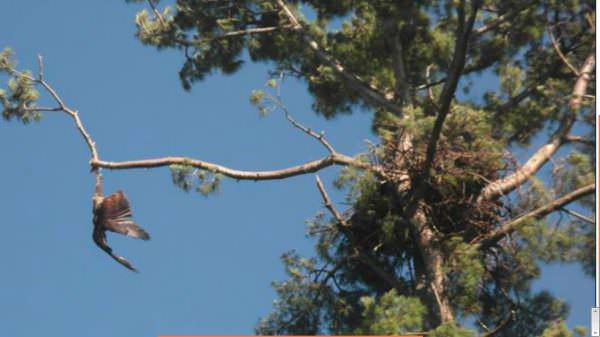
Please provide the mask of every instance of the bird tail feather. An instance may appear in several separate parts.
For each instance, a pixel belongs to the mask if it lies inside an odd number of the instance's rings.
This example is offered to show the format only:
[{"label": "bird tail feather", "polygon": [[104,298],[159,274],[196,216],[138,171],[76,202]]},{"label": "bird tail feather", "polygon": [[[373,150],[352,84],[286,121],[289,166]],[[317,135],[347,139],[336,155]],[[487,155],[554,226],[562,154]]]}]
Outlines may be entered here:
[{"label": "bird tail feather", "polygon": [[150,239],[150,235],[142,228],[134,223],[132,223],[132,224],[128,226],[128,236],[130,236],[144,240],[148,240]]},{"label": "bird tail feather", "polygon": [[134,272],[139,272],[128,260],[121,256],[116,255],[111,252],[112,253],[109,253],[110,256],[119,263],[124,266],[128,269]]}]

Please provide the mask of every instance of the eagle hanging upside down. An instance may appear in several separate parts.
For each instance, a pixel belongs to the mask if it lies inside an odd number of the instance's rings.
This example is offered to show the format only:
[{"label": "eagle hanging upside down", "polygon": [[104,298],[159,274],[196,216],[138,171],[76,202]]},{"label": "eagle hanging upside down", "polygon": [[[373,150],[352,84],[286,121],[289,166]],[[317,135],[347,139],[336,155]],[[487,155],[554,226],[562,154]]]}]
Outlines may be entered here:
[{"label": "eagle hanging upside down", "polygon": [[129,202],[121,189],[113,193],[106,197],[103,197],[101,182],[98,180],[93,198],[93,239],[97,246],[98,246],[118,262],[127,268],[135,272],[137,271],[129,261],[122,257],[114,254],[111,248],[107,245],[106,230],[131,237],[149,241],[150,237],[147,232],[131,220],[132,214]]}]

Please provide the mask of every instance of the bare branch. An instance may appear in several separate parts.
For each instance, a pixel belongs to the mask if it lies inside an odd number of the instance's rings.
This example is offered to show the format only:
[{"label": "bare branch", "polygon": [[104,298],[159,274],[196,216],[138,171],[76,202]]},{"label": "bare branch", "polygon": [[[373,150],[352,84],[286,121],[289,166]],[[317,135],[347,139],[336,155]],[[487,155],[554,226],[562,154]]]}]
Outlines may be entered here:
[{"label": "bare branch", "polygon": [[498,333],[501,330],[511,321],[515,319],[516,312],[513,310],[511,310],[508,316],[493,329],[494,330],[489,331],[479,337],[492,337]]},{"label": "bare branch", "polygon": [[330,198],[323,185],[318,175],[316,175],[316,184],[319,191],[322,197],[325,206],[330,212],[334,217],[339,224],[344,227],[349,227],[349,225],[342,215],[333,205]]},{"label": "bare branch", "polygon": [[17,71],[13,69],[12,72],[26,77],[33,82],[40,84],[49,94],[58,105],[58,108],[32,108],[33,110],[44,111],[63,111],[70,116],[74,120],[78,130],[83,137],[87,144],[91,154],[92,160],[97,160],[99,157],[93,140],[83,125],[77,111],[69,108],[58,94],[55,89],[48,84],[43,78],[43,72],[44,66],[41,54],[38,59],[40,70],[40,74],[38,79],[33,78]]},{"label": "bare branch", "polygon": [[38,54],[38,69],[39,67],[38,74],[38,78],[40,81],[44,80],[44,71],[43,56],[40,54]]},{"label": "bare branch", "polygon": [[314,172],[333,165],[350,166],[365,169],[373,170],[380,173],[380,168],[371,165],[342,154],[335,153],[317,160],[312,161],[299,165],[278,170],[268,171],[246,171],[238,170],[205,161],[184,157],[168,157],[131,161],[113,162],[98,160],[90,162],[91,166],[95,168],[102,168],[114,170],[145,168],[153,168],[174,165],[184,165],[221,174],[228,177],[239,180],[278,180]]},{"label": "bare branch", "polygon": [[560,210],[574,217],[591,224],[595,224],[595,220],[583,215],[579,213],[568,209],[564,207],[561,207]]},{"label": "bare branch", "polygon": [[59,107],[54,108],[44,107],[28,107],[23,109],[23,110],[29,112],[63,112],[63,109]]},{"label": "bare branch", "polygon": [[524,100],[533,94],[537,93],[537,88],[533,85],[525,88],[521,92],[514,96],[509,98],[506,102],[503,103],[499,106],[494,114],[494,119],[508,112],[519,104]]},{"label": "bare branch", "polygon": [[[513,190],[531,178],[554,154],[562,144],[562,137],[560,137],[559,132],[556,132],[549,142],[541,147],[528,159],[526,163],[519,168],[513,173],[505,177],[487,184],[483,189],[478,199],[479,202],[492,199],[498,196],[505,195]],[[565,118],[561,129],[570,129],[573,123],[573,118]]]},{"label": "bare branch", "polygon": [[295,127],[301,130],[317,140],[332,154],[337,153],[329,142],[325,138],[324,132],[317,133],[311,129],[301,124],[294,119],[288,111],[289,110],[285,109],[285,115],[287,120]]},{"label": "bare branch", "polygon": [[495,230],[491,232],[487,235],[475,241],[478,248],[489,246],[499,241],[506,235],[516,230],[527,221],[531,219],[540,219],[553,212],[562,208],[570,203],[595,192],[595,184],[589,184],[550,202],[545,205],[501,225]]},{"label": "bare branch", "polygon": [[282,110],[287,120],[296,128],[302,131],[318,141],[327,149],[330,154],[335,154],[337,153],[331,144],[326,140],[324,132],[317,133],[310,128],[305,126],[294,119],[291,114],[287,108],[283,103],[282,103],[279,92],[276,98],[271,95],[272,94],[267,94],[267,98],[269,98],[276,106],[278,108]]},{"label": "bare branch", "polygon": [[522,14],[527,11],[534,2],[528,2],[523,7],[515,9],[515,10],[504,13],[493,20],[489,22],[485,25],[473,30],[473,36],[477,36],[485,34],[487,32],[497,28],[502,24],[511,20],[515,17]]},{"label": "bare branch", "polygon": [[[9,73],[24,77],[29,80],[42,86],[44,89],[59,106],[56,108],[48,108],[44,107],[36,108],[28,108],[27,111],[60,111],[64,112],[74,120],[76,127],[84,139],[87,145],[91,155],[91,161],[97,161],[99,158],[95,143],[89,133],[85,128],[76,110],[69,108],[58,94],[55,89],[46,82],[44,78],[44,71],[43,56],[38,55],[39,74],[37,79],[20,72],[15,69],[9,69]],[[95,170],[96,184],[100,183],[101,177],[99,170]]]},{"label": "bare branch", "polygon": [[415,89],[416,90],[418,91],[431,88],[432,87],[445,83],[446,79],[447,78],[443,78],[435,81],[431,82],[430,82],[416,86]]},{"label": "bare branch", "polygon": [[166,21],[163,17],[159,10],[158,10],[154,0],[147,0],[148,3],[155,15],[163,27],[166,27],[167,24]]},{"label": "bare branch", "polygon": [[[433,86],[429,86],[427,87],[427,91],[428,97],[429,99],[436,109],[437,110],[439,111],[439,107],[436,102],[433,91]],[[433,67],[433,65],[431,64],[426,67],[426,78],[428,86],[430,84],[429,80],[430,80],[431,71]]]},{"label": "bare branch", "polygon": [[248,35],[257,34],[275,31],[280,29],[283,28],[291,28],[291,26],[286,26],[282,27],[276,26],[272,26],[270,27],[263,27],[249,28],[244,30],[232,31],[219,36],[219,38],[226,38],[243,35]]},{"label": "bare branch", "polygon": [[564,138],[565,141],[570,142],[576,142],[584,144],[590,146],[594,146],[595,144],[595,140],[586,138],[581,136],[570,135],[566,135]]},{"label": "bare branch", "polygon": [[211,41],[225,39],[239,36],[248,35],[252,35],[266,33],[276,31],[283,29],[287,29],[294,28],[290,25],[286,25],[282,26],[258,27],[244,29],[242,30],[232,31],[216,36],[208,38],[198,38],[191,41],[180,39],[176,39],[176,42],[180,44],[185,47],[189,47],[194,45],[194,43]]},{"label": "bare branch", "polygon": [[[174,165],[188,165],[200,169],[222,174],[229,177],[240,180],[270,180],[281,179],[314,172],[333,165],[351,166],[363,169],[367,169],[379,174],[383,173],[382,169],[378,166],[363,162],[348,156],[337,153],[325,139],[323,134],[318,134],[297,122],[286,112],[286,116],[293,125],[315,138],[328,149],[331,155],[299,165],[278,170],[268,171],[243,171],[200,160],[183,157],[168,157],[134,161],[112,162],[101,160],[94,141],[82,122],[77,111],[68,107],[52,86],[42,79],[35,79],[14,69],[8,69],[14,74],[26,77],[30,80],[42,86],[59,106],[55,108],[40,107],[36,108],[29,108],[28,111],[63,111],[72,118],[76,127],[84,139],[89,149],[91,156],[90,165],[96,176],[96,185],[101,184],[100,168],[113,169],[153,168]],[[42,64],[39,69],[44,69]]]},{"label": "bare branch", "polygon": [[558,42],[554,36],[553,32],[549,28],[548,30],[548,34],[553,47],[558,55],[566,66],[577,76],[579,76],[579,71],[571,64],[567,58],[563,53],[560,48]]},{"label": "bare branch", "polygon": [[576,110],[580,108],[582,99],[586,92],[587,87],[589,82],[591,78],[591,74],[595,67],[595,52],[592,52],[586,59],[584,63],[579,70],[579,75],[573,89],[571,99],[569,105],[572,110]]}]

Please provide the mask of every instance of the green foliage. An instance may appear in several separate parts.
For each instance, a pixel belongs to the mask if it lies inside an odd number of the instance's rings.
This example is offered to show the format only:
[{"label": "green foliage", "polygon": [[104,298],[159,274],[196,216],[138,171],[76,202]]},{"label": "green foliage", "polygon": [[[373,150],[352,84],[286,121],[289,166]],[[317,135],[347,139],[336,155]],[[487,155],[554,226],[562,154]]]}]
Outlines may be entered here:
[{"label": "green foliage", "polygon": [[482,254],[467,243],[463,242],[461,237],[451,237],[445,243],[447,247],[449,259],[445,269],[448,280],[448,294],[454,306],[466,315],[481,312],[480,299],[480,286],[485,276],[485,269]]},{"label": "green foliage", "polygon": [[446,323],[439,326],[428,335],[432,337],[472,337],[476,334],[471,330],[466,329],[461,327],[454,322],[449,322],[451,323]]},{"label": "green foliage", "polygon": [[171,165],[170,167],[173,184],[180,188],[186,192],[193,190],[205,196],[214,193],[219,189],[222,176],[223,175],[205,170],[197,169],[188,165]]},{"label": "green foliage", "polygon": [[[588,154],[585,154],[581,152],[574,150],[564,158],[560,158],[553,169],[553,176],[554,188],[558,193],[565,194],[568,192],[594,182],[595,178],[593,158]],[[592,209],[594,204],[591,198],[581,200],[582,205]]]},{"label": "green foliage", "polygon": [[407,332],[421,331],[422,327],[423,316],[425,313],[425,308],[418,298],[411,298],[400,295],[393,289],[377,299],[371,296],[366,296],[361,298],[361,303],[363,307],[363,314],[362,327],[356,330],[356,334],[361,335],[401,335]]},{"label": "green foliage", "polygon": [[143,10],[136,15],[135,22],[138,29],[137,34],[138,38],[145,44],[154,45],[160,48],[165,47],[171,44],[170,40],[177,37],[176,36],[172,22],[171,10],[170,7],[166,7],[161,14],[160,12],[160,19],[157,17],[153,17],[145,10]]},{"label": "green foliage", "polygon": [[545,185],[543,181],[536,177],[530,179],[528,184],[524,186],[517,192],[518,196],[518,200],[515,208],[519,210],[522,213],[540,207],[544,205],[554,198],[552,194]]},{"label": "green foliage", "polygon": [[0,102],[2,106],[2,115],[5,120],[10,120],[15,117],[26,125],[31,121],[39,121],[41,118],[41,113],[35,109],[39,98],[39,93],[36,89],[35,79],[30,71],[19,72],[15,69],[16,63],[13,59],[13,54],[11,48],[5,48],[0,54],[0,73],[5,73],[9,75],[7,86],[8,90],[0,89]]},{"label": "green foliage", "polygon": [[286,273],[290,278],[283,282],[274,282],[273,286],[280,298],[273,303],[278,310],[266,317],[262,319],[256,329],[257,334],[280,334],[283,332],[282,327],[285,326],[285,331],[292,331],[297,334],[317,334],[321,314],[320,297],[323,290],[320,284],[311,280],[309,276],[315,269],[315,261],[301,258],[296,252],[292,251],[282,255],[282,260],[286,268]]},{"label": "green foliage", "polygon": [[541,337],[584,337],[586,334],[586,329],[583,327],[577,327],[570,331],[564,321],[560,321],[547,328],[542,334]]},{"label": "green foliage", "polygon": [[12,61],[13,53],[13,52],[11,48],[7,47],[1,51],[0,54],[0,71],[4,72],[8,72],[16,67],[16,63],[13,59]]}]

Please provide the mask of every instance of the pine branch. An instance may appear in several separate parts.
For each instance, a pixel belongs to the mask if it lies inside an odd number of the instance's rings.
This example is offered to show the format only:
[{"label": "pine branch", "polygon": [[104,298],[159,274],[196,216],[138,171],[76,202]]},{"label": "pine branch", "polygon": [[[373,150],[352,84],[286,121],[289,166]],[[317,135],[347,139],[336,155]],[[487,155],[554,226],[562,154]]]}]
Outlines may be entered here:
[{"label": "pine branch", "polygon": [[473,36],[479,36],[484,34],[497,28],[504,23],[508,22],[518,16],[529,10],[532,5],[536,4],[536,2],[529,2],[522,7],[505,13],[500,15],[496,18],[485,25],[473,30]]},{"label": "pine branch", "polygon": [[576,76],[580,76],[579,70],[574,67],[570,62],[562,51],[553,33],[549,28],[548,30],[548,34],[552,45],[557,54],[563,62]]},{"label": "pine branch", "polygon": [[343,78],[349,86],[358,92],[363,98],[392,112],[398,116],[402,116],[402,107],[392,102],[388,97],[390,95],[382,93],[379,88],[367,83],[358,76],[347,71],[343,65],[339,61],[327,54],[309,34],[304,28],[295,15],[287,5],[284,0],[276,0],[277,3],[287,17],[291,24],[293,30],[297,31],[303,40],[308,46],[322,62],[329,66]]}]

